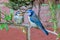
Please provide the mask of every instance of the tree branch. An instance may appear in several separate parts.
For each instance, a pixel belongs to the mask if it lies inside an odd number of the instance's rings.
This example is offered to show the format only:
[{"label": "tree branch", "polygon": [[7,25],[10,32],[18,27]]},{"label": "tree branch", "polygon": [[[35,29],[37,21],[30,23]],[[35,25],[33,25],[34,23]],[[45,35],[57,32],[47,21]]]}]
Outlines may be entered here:
[{"label": "tree branch", "polygon": [[47,31],[57,36],[58,34],[58,33],[48,30]]}]

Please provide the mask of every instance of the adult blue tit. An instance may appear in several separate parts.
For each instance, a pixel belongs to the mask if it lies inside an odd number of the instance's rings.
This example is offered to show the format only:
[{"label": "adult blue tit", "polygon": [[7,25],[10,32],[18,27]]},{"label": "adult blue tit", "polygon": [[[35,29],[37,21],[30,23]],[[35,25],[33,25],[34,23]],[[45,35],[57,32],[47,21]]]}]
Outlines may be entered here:
[{"label": "adult blue tit", "polygon": [[23,21],[23,17],[21,13],[19,12],[21,11],[17,11],[14,16],[14,22],[17,24],[21,24]]},{"label": "adult blue tit", "polygon": [[28,9],[26,12],[28,15],[28,19],[29,21],[31,26],[36,26],[40,29],[47,35],[50,34],[48,32],[44,27],[39,19],[35,13],[32,9]]}]

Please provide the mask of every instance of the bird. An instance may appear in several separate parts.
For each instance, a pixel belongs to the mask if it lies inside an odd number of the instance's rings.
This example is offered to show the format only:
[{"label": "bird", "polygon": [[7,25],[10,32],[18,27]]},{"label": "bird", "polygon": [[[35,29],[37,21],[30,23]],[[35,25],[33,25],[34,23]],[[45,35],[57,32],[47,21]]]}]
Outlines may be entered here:
[{"label": "bird", "polygon": [[35,26],[36,28],[36,26],[40,29],[47,35],[50,34],[48,32],[44,27],[40,20],[36,14],[32,9],[29,9],[25,12],[27,13],[29,22],[31,26]]},{"label": "bird", "polygon": [[21,11],[17,11],[14,16],[14,22],[17,24],[21,24],[23,21],[23,17],[20,12]]}]

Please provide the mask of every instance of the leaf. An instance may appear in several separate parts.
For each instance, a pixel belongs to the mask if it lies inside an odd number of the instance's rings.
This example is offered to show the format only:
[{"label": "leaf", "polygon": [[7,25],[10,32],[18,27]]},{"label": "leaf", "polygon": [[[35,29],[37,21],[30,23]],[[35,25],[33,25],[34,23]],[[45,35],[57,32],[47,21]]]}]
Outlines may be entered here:
[{"label": "leaf", "polygon": [[0,30],[4,29],[5,28],[7,32],[9,30],[8,25],[9,24],[1,24],[0,26]]},{"label": "leaf", "polygon": [[5,24],[1,24],[1,26],[4,30],[5,27]]},{"label": "leaf", "polygon": [[12,20],[13,15],[12,12],[9,16],[9,20]]},{"label": "leaf", "polygon": [[53,28],[56,32],[57,28],[57,23],[54,22],[53,24]]},{"label": "leaf", "polygon": [[1,24],[0,26],[0,30],[4,29],[6,25],[7,24]]},{"label": "leaf", "polygon": [[14,12],[14,10],[12,9],[10,9],[10,13],[13,14]]},{"label": "leaf", "polygon": [[60,4],[59,5],[58,3],[57,8],[60,9]]},{"label": "leaf", "polygon": [[60,38],[60,32],[57,37]]},{"label": "leaf", "polygon": [[57,26],[53,26],[53,29],[56,30],[57,30]]},{"label": "leaf", "polygon": [[6,14],[4,19],[7,21],[11,20],[11,15],[8,15]]},{"label": "leaf", "polygon": [[53,22],[53,19],[50,19],[49,22]]},{"label": "leaf", "polygon": [[42,6],[48,6],[48,4],[42,4]]},{"label": "leaf", "polygon": [[0,30],[2,30],[3,29],[1,25],[0,26]]},{"label": "leaf", "polygon": [[6,31],[8,31],[9,30],[8,25],[9,24],[4,24],[5,26]]},{"label": "leaf", "polygon": [[8,18],[7,14],[5,14],[5,18],[3,19],[8,20],[7,16]]},{"label": "leaf", "polygon": [[27,2],[28,3],[30,3],[34,0],[9,0],[9,3],[5,3],[6,7],[8,7],[14,10],[18,10],[20,7],[21,6],[25,6]]}]

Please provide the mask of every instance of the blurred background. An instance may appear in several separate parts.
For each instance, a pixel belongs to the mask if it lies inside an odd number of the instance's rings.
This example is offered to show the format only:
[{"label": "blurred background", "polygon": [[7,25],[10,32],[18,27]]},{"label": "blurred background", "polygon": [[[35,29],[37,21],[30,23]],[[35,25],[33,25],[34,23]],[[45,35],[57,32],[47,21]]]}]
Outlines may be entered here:
[{"label": "blurred background", "polygon": [[[53,31],[53,28],[52,27],[53,27],[53,23],[48,21],[51,19],[52,16],[50,14],[52,13],[50,13],[50,9],[49,8],[50,8],[50,6],[49,7],[48,0],[36,0],[33,2],[33,4],[34,5],[32,9],[35,11],[36,14],[37,14],[45,28],[49,29],[49,30]],[[13,25],[13,26],[9,25],[9,27],[11,27],[8,32],[5,31],[5,29],[0,31],[0,40],[26,40],[27,39],[26,34],[22,32],[22,30],[21,29],[16,29],[16,28],[14,28],[15,26]],[[31,40],[55,40],[57,36],[52,34],[51,33],[47,36],[46,35],[43,35],[43,32],[40,30],[33,28],[31,29]],[[2,22],[2,23],[5,22],[5,20],[1,19],[1,17],[4,18],[5,16],[3,14],[10,14],[11,8],[5,6],[4,3],[9,3],[9,0],[0,0],[0,9],[2,9],[2,14],[0,15],[0,22]],[[60,32],[60,0],[54,0],[54,3],[58,5],[58,8],[56,13],[56,15],[55,15],[58,22],[57,22],[57,27],[59,28],[57,29],[58,30],[57,33],[59,33]],[[26,14],[24,14],[24,22],[22,22],[28,24],[29,22],[28,22],[28,19]],[[14,13],[13,13],[13,16],[18,10],[12,10]],[[15,21],[12,19],[12,21]],[[52,0],[50,0],[52,2]],[[8,4],[8,5],[10,5]],[[39,9],[41,9],[39,10]],[[7,12],[5,13],[5,12]],[[40,12],[39,12],[40,11]],[[36,39],[35,39],[36,38]]]}]

